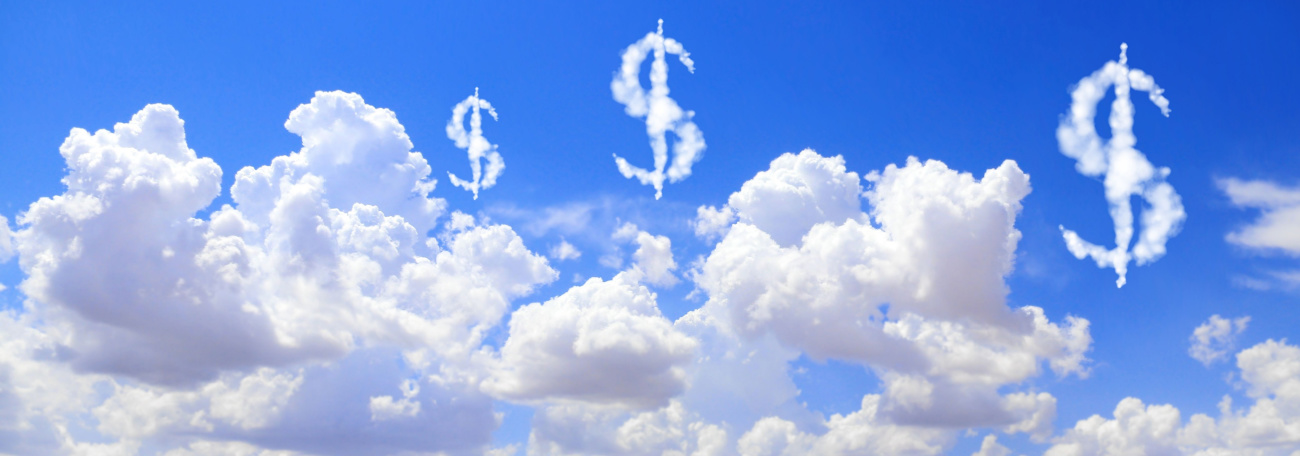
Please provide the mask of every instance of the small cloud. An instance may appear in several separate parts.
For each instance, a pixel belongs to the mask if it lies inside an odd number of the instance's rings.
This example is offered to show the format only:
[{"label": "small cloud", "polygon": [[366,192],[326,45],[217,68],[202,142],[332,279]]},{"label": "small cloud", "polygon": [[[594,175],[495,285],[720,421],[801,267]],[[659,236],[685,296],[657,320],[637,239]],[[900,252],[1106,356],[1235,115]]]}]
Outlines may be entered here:
[{"label": "small cloud", "polygon": [[[645,119],[654,155],[655,169],[648,170],[631,165],[627,160],[615,154],[616,166],[625,178],[637,178],[642,185],[654,185],[657,200],[661,197],[664,180],[677,183],[690,175],[692,165],[700,160],[706,146],[701,131],[691,120],[695,111],[684,111],[668,94],[668,66],[665,60],[667,54],[676,55],[690,72],[694,71],[693,60],[680,42],[663,36],[663,22],[661,18],[657,32],[650,33],[624,50],[620,70],[610,85],[614,99],[625,106],[626,113],[631,116]],[[648,94],[640,82],[639,71],[644,61],[652,52],[654,56],[650,77],[652,87]],[[669,166],[667,134],[670,130],[677,139],[673,145],[673,157]]]},{"label": "small cloud", "polygon": [[1188,351],[1189,355],[1203,364],[1207,367],[1216,362],[1226,359],[1228,353],[1234,349],[1237,336],[1245,330],[1250,320],[1249,316],[1242,317],[1232,320],[1225,319],[1216,314],[1211,316],[1206,322],[1196,328],[1190,338],[1191,346]]},{"label": "small cloud", "polygon": [[[446,127],[446,132],[449,139],[453,140],[458,148],[466,149],[472,170],[472,179],[464,180],[449,172],[448,175],[453,185],[461,187],[472,192],[477,200],[479,190],[492,187],[505,167],[503,159],[497,151],[497,145],[489,143],[483,136],[481,109],[486,109],[495,121],[499,117],[489,101],[479,98],[477,87],[475,93],[459,103],[453,109],[453,114]],[[470,130],[466,131],[463,124],[464,116],[470,113]],[[483,166],[481,160],[486,160],[486,170]]]},{"label": "small cloud", "polygon": [[1225,239],[1230,243],[1250,249],[1281,252],[1293,256],[1300,256],[1300,207],[1300,188],[1288,188],[1272,182],[1260,180],[1249,181],[1233,178],[1219,179],[1217,183],[1235,207],[1243,209],[1258,209],[1263,213],[1250,224],[1228,234]]},{"label": "small cloud", "polygon": [[553,246],[550,250],[550,257],[558,261],[572,260],[577,259],[581,256],[582,252],[580,251],[574,246],[563,239],[561,239],[560,243]]},{"label": "small cloud", "polygon": [[[1104,176],[1105,193],[1114,225],[1116,246],[1110,249],[1083,240],[1077,233],[1062,226],[1061,230],[1069,251],[1079,260],[1090,256],[1100,268],[1113,268],[1118,275],[1117,288],[1125,285],[1128,262],[1144,265],[1156,261],[1165,254],[1167,240],[1176,235],[1186,217],[1179,195],[1165,179],[1171,173],[1168,167],[1156,167],[1139,151],[1132,146],[1137,142],[1132,128],[1134,108],[1129,96],[1132,90],[1144,91],[1166,117],[1169,113],[1169,102],[1152,76],[1127,66],[1126,44],[1122,44],[1119,61],[1110,61],[1097,71],[1079,81],[1072,93],[1073,104],[1056,131],[1061,153],[1077,160],[1076,169],[1083,175],[1096,178]],[[1113,85],[1115,94],[1110,121],[1112,137],[1103,143],[1095,128],[1096,107]],[[1146,201],[1141,218],[1141,229],[1134,244],[1134,215],[1131,201],[1134,196],[1139,196]]]}]

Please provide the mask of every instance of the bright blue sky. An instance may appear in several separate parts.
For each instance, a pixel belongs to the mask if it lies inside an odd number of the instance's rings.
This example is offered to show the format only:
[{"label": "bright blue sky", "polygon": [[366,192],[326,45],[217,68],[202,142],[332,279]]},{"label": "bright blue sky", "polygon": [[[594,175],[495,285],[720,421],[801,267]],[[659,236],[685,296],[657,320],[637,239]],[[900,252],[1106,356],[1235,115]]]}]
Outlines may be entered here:
[{"label": "bright blue sky", "polygon": [[[268,6],[260,2],[218,5],[9,2],[0,8],[0,213],[13,221],[33,200],[63,192],[59,147],[71,128],[108,129],[150,103],[169,103],[180,112],[190,148],[222,165],[223,192],[211,209],[228,202],[236,171],[300,149],[300,139],[282,127],[289,112],[321,90],[356,92],[370,105],[393,110],[440,182],[431,196],[447,199],[451,208],[513,225],[531,250],[544,253],[559,235],[520,228],[530,221],[513,213],[577,204],[610,205],[595,213],[589,233],[565,237],[584,253],[580,261],[553,264],[561,278],[512,305],[546,300],[573,285],[573,275],[610,277],[615,271],[596,262],[610,243],[602,241],[621,219],[673,240],[673,254],[683,269],[713,246],[691,234],[696,206],[725,204],[728,196],[782,153],[811,148],[824,156],[843,155],[849,170],[864,174],[914,156],[977,175],[1011,158],[1030,176],[1033,189],[1015,226],[1023,233],[1010,286],[1010,306],[1040,305],[1053,322],[1075,314],[1091,321],[1093,373],[1086,380],[1046,373],[1028,382],[1058,397],[1057,432],[1094,413],[1106,416],[1127,395],[1180,407],[1184,417],[1213,412],[1222,394],[1243,395],[1225,380],[1233,363],[1205,366],[1186,355],[1190,332],[1213,314],[1253,317],[1236,344],[1240,349],[1268,339],[1297,338],[1296,294],[1234,286],[1234,278],[1297,265],[1294,258],[1249,251],[1224,241],[1226,234],[1256,218],[1255,212],[1234,207],[1215,182],[1222,177],[1300,184],[1300,86],[1300,7],[1286,1],[1236,5],[1165,2],[1064,4],[1048,2],[971,2],[700,5],[693,1],[650,4],[507,2],[442,2],[372,5],[306,2]],[[1129,44],[1129,64],[1154,76],[1172,103],[1169,118],[1137,96],[1136,144],[1156,166],[1167,166],[1189,216],[1162,260],[1129,270],[1129,285],[1116,290],[1113,272],[1070,257],[1056,227],[1063,224],[1095,242],[1112,238],[1100,182],[1076,173],[1073,160],[1059,153],[1054,130],[1069,107],[1071,85],[1117,56],[1121,41]],[[618,175],[610,153],[649,164],[643,122],[625,115],[608,88],[622,49],[653,29],[662,17],[666,35],[682,42],[697,65],[694,75],[670,60],[671,97],[691,111],[709,146],[689,179],[665,186],[663,199],[655,202],[652,189]],[[485,120],[484,135],[499,147],[507,166],[498,183],[475,200],[446,181],[445,171],[466,175],[465,156],[443,133],[450,109],[476,88],[500,113],[500,121]],[[793,376],[810,410],[830,414],[856,411],[862,394],[880,392],[879,381],[856,365],[835,361],[825,364],[802,358],[794,364],[808,371]],[[670,320],[700,306],[689,282],[659,292],[659,307]],[[494,439],[500,444],[527,441],[529,409],[501,404],[509,413]],[[15,287],[24,277],[14,260],[2,266],[0,299],[12,306],[22,299]],[[1022,436],[1002,437],[1003,444],[1027,453],[1045,449]],[[952,453],[978,450],[979,437],[960,437]]]}]

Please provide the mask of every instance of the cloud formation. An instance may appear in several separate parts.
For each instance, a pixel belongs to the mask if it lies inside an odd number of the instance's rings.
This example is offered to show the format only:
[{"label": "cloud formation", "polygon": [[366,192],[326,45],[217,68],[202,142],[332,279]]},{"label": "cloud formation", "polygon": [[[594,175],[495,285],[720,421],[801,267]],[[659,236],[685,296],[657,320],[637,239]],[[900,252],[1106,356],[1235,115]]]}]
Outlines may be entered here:
[{"label": "cloud formation", "polygon": [[[680,42],[663,36],[663,22],[661,18],[658,28],[624,50],[620,69],[610,84],[614,99],[625,106],[625,112],[632,117],[644,118],[654,156],[654,170],[648,170],[633,165],[623,158],[613,154],[619,171],[625,178],[636,178],[641,184],[654,186],[657,200],[661,197],[664,181],[677,182],[690,176],[693,164],[699,161],[706,146],[701,131],[692,121],[695,111],[685,111],[669,96],[667,54],[676,55],[681,63],[693,74],[693,60]],[[654,55],[649,77],[651,88],[648,94],[639,79],[640,68],[651,51]],[[666,133],[670,131],[677,137],[673,145],[672,163],[669,163]]]},{"label": "cloud formation", "polygon": [[1246,395],[1254,401],[1248,408],[1235,408],[1231,396],[1225,395],[1219,404],[1218,418],[1196,413],[1184,424],[1180,411],[1172,405],[1149,405],[1136,398],[1128,397],[1119,402],[1110,419],[1095,415],[1079,422],[1065,434],[1055,439],[1055,444],[1045,453],[1050,456],[1102,454],[1185,454],[1208,455],[1228,454],[1283,455],[1292,454],[1300,445],[1300,348],[1282,341],[1269,340],[1237,353],[1236,360]]},{"label": "cloud formation", "polygon": [[529,402],[573,403],[641,409],[662,406],[686,388],[685,366],[692,358],[699,342],[675,328],[672,322],[662,316],[657,305],[657,296],[642,283],[662,284],[676,280],[669,271],[675,267],[668,238],[639,231],[634,225],[626,224],[614,236],[634,239],[640,244],[631,267],[608,281],[593,278],[544,303],[533,303],[520,308],[511,315],[508,338],[501,349],[501,358],[492,375],[484,383],[484,390],[506,399]]},{"label": "cloud formation", "polygon": [[[488,101],[479,97],[477,87],[475,93],[459,103],[453,108],[453,114],[446,127],[446,132],[449,139],[453,140],[458,148],[466,149],[472,171],[471,179],[465,180],[447,172],[452,184],[472,192],[476,200],[479,190],[492,187],[504,169],[505,165],[496,145],[489,142],[483,137],[481,109],[486,109],[494,120],[498,120],[498,114]],[[468,132],[464,129],[464,118],[467,112],[470,114],[470,128]],[[483,166],[482,160],[486,160],[486,167]]]},{"label": "cloud formation", "polygon": [[[27,391],[21,395],[0,394],[0,452],[22,453],[135,451],[206,434],[212,442],[185,442],[178,451],[205,451],[235,441],[318,454],[414,451],[473,453],[485,448],[497,423],[490,398],[477,390],[473,360],[488,330],[501,322],[511,301],[558,277],[543,257],[528,250],[510,227],[483,223],[460,213],[437,239],[428,237],[446,203],[432,196],[431,171],[391,111],[370,107],[355,93],[321,92],[291,113],[285,127],[303,137],[303,148],[261,167],[240,170],[231,191],[234,203],[197,218],[220,192],[221,168],[188,147],[180,115],[168,105],[150,105],[111,131],[73,130],[60,149],[67,164],[66,192],[36,201],[19,219],[13,242],[26,278],[19,287],[29,299],[22,312],[2,315],[7,335],[0,361],[0,391]],[[87,430],[69,416],[91,409],[98,423]],[[113,444],[85,443],[80,438],[97,433]]]},{"label": "cloud formation", "polygon": [[[1126,284],[1127,264],[1132,261],[1141,266],[1156,261],[1165,254],[1167,241],[1178,232],[1186,216],[1179,196],[1165,180],[1171,171],[1166,167],[1156,168],[1135,146],[1136,138],[1133,133],[1134,107],[1129,94],[1134,90],[1144,91],[1166,117],[1169,112],[1169,103],[1151,76],[1137,69],[1127,67],[1126,44],[1122,44],[1119,61],[1109,61],[1099,70],[1080,80],[1073,90],[1071,108],[1057,129],[1057,137],[1061,152],[1077,161],[1076,168],[1081,174],[1091,177],[1104,176],[1105,195],[1110,207],[1110,215],[1114,223],[1116,247],[1109,249],[1083,240],[1076,232],[1060,227],[1069,250],[1078,260],[1089,256],[1102,268],[1111,267],[1118,273],[1117,288]],[[1112,104],[1109,121],[1112,137],[1103,143],[1094,126],[1096,107],[1110,86],[1114,86],[1115,99]],[[1142,210],[1141,229],[1134,244],[1134,221],[1131,199],[1139,195],[1146,203]]]},{"label": "cloud formation", "polygon": [[1250,320],[1249,316],[1237,318],[1231,320],[1223,318],[1216,314],[1211,316],[1206,322],[1195,328],[1190,338],[1191,345],[1188,350],[1189,355],[1208,367],[1215,362],[1225,359],[1229,352],[1235,349],[1236,337],[1245,330]]}]

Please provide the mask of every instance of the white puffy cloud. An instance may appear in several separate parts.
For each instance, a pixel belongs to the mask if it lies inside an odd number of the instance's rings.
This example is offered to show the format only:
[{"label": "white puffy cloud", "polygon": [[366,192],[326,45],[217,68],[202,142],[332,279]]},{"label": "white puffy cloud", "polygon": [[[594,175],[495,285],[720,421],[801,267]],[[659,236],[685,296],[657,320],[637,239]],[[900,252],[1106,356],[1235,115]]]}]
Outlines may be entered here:
[{"label": "white puffy cloud", "polygon": [[[1094,177],[1104,176],[1105,195],[1110,207],[1110,215],[1114,223],[1116,248],[1108,249],[1084,240],[1076,232],[1060,227],[1069,250],[1076,258],[1091,257],[1101,268],[1112,267],[1118,275],[1117,286],[1122,287],[1126,282],[1127,264],[1132,261],[1141,266],[1155,261],[1165,254],[1168,239],[1176,235],[1186,217],[1179,195],[1165,179],[1170,173],[1169,168],[1157,168],[1135,147],[1136,139],[1133,133],[1134,109],[1130,96],[1132,90],[1145,91],[1152,102],[1168,117],[1168,101],[1152,76],[1127,66],[1126,44],[1122,44],[1119,61],[1109,61],[1099,70],[1080,80],[1073,90],[1071,108],[1056,131],[1061,153],[1077,160],[1076,169],[1085,176]],[[1108,119],[1112,137],[1104,143],[1097,133],[1094,122],[1096,107],[1113,84],[1115,96]],[[1147,204],[1143,209],[1140,230],[1135,244],[1131,200],[1135,196],[1141,196]]]},{"label": "white puffy cloud", "polygon": [[[870,216],[858,209],[859,180],[844,169],[842,160],[805,151],[798,155],[785,154],[731,197],[727,207],[734,207],[739,219],[695,273],[696,284],[709,296],[703,311],[736,334],[749,339],[768,335],[817,359],[832,358],[856,362],[878,371],[887,384],[881,410],[900,424],[1003,427],[1043,437],[1049,434],[1056,399],[1029,393],[1000,394],[1000,389],[1038,375],[1044,361],[1058,374],[1086,374],[1084,354],[1091,346],[1087,320],[1068,316],[1065,326],[1050,322],[1039,307],[1007,308],[1004,278],[1011,270],[1020,233],[1013,227],[1021,199],[1029,192],[1028,177],[1010,160],[978,179],[949,169],[940,162],[910,159],[905,167],[891,166],[868,177],[874,186],[865,194],[871,205]],[[769,230],[777,231],[791,245],[783,245]],[[795,215],[781,216],[785,208]]]},{"label": "white puffy cloud", "polygon": [[781,246],[797,245],[802,237],[815,225],[826,222],[838,225],[851,218],[861,219],[861,181],[857,173],[847,171],[842,156],[823,157],[808,148],[797,155],[784,154],[773,161],[768,170],[762,171],[742,185],[741,189],[729,197],[727,207],[710,215],[713,225],[729,225],[731,210],[740,221],[755,226],[769,235]]},{"label": "white puffy cloud", "polygon": [[1280,251],[1295,256],[1300,256],[1300,231],[1294,227],[1300,226],[1300,189],[1284,187],[1273,182],[1257,180],[1249,181],[1232,178],[1218,180],[1218,185],[1227,195],[1233,205],[1239,208],[1260,209],[1262,213],[1259,218],[1252,223],[1228,234],[1227,241],[1248,248]]},{"label": "white puffy cloud", "polygon": [[1236,358],[1241,380],[1245,387],[1245,394],[1255,401],[1247,408],[1234,408],[1231,396],[1224,396],[1219,405],[1219,416],[1215,418],[1204,414],[1195,414],[1184,424],[1179,410],[1172,405],[1146,405],[1138,398],[1125,398],[1117,406],[1110,420],[1097,415],[1078,422],[1074,427],[1058,438],[1046,454],[1053,456],[1096,454],[1181,454],[1212,455],[1237,454],[1262,455],[1289,455],[1300,449],[1300,348],[1281,341],[1269,340],[1237,353]]},{"label": "white puffy cloud", "polygon": [[[458,214],[439,241],[429,237],[446,203],[432,196],[431,171],[391,111],[371,107],[355,94],[322,91],[292,113],[285,127],[303,137],[303,149],[258,168],[245,168],[236,176],[232,204],[197,218],[220,192],[221,168],[188,148],[180,115],[169,105],[149,105],[128,122],[93,134],[75,128],[59,150],[67,163],[66,192],[39,200],[19,216],[13,244],[26,277],[20,287],[29,299],[20,315],[4,317],[13,330],[0,363],[0,452],[47,453],[54,449],[132,452],[153,442],[243,441],[264,448],[331,454],[383,451],[482,452],[498,422],[489,398],[477,390],[475,359],[489,330],[499,325],[513,300],[558,277],[545,258],[530,251],[513,229]],[[391,403],[392,386],[412,377],[425,381]],[[95,434],[118,441],[115,447],[80,441]],[[94,422],[68,418],[92,409]],[[373,421],[396,409],[405,418]],[[340,366],[370,374],[361,378],[339,370]],[[397,363],[392,371],[377,370],[376,363]],[[199,451],[212,445],[196,442],[187,451]],[[452,422],[433,431],[430,423]]]},{"label": "white puffy cloud", "polygon": [[700,206],[697,210],[697,217],[693,224],[696,236],[708,240],[712,240],[722,237],[735,221],[736,217],[735,211],[726,205],[720,208],[712,206]]},{"label": "white puffy cloud", "polygon": [[1189,355],[1207,366],[1226,357],[1230,351],[1235,349],[1236,336],[1245,330],[1250,320],[1249,316],[1237,318],[1231,320],[1223,318],[1216,314],[1211,316],[1206,322],[1195,328],[1190,338],[1191,345],[1188,351]]},{"label": "white puffy cloud", "polygon": [[578,404],[548,406],[540,409],[534,417],[532,433],[529,438],[528,455],[640,455],[719,456],[731,453],[732,444],[725,429],[718,425],[702,421],[679,401],[674,400],[659,409],[633,412],[599,408]]},{"label": "white puffy cloud", "polygon": [[[448,138],[454,141],[458,148],[466,149],[472,171],[471,180],[464,180],[448,172],[452,184],[472,192],[477,200],[479,190],[492,187],[506,166],[495,144],[489,142],[483,137],[481,109],[486,109],[493,119],[498,119],[497,113],[488,101],[479,97],[477,87],[474,94],[457,104],[453,109],[453,114],[447,125],[446,130]],[[463,123],[466,113],[470,113],[470,131],[466,131]],[[486,169],[481,161],[486,159]]]},{"label": "white puffy cloud", "polygon": [[553,246],[550,251],[550,257],[558,261],[572,260],[580,258],[582,252],[577,249],[574,245],[562,239],[560,243]]},{"label": "white puffy cloud", "polygon": [[1121,401],[1114,410],[1113,419],[1106,419],[1096,415],[1079,422],[1062,437],[1045,454],[1049,456],[1142,454],[1149,455],[1180,455],[1176,442],[1181,417],[1178,409],[1169,405],[1145,405],[1141,400],[1129,397]]},{"label": "white puffy cloud", "polygon": [[677,283],[677,278],[672,273],[677,267],[671,251],[671,241],[666,236],[655,236],[639,229],[635,224],[625,223],[618,228],[613,235],[614,239],[622,242],[633,241],[637,244],[638,248],[632,255],[634,262],[631,268],[632,272],[639,275],[645,282],[656,285],[669,287]]},{"label": "white puffy cloud", "polygon": [[[632,165],[624,158],[614,155],[618,169],[625,178],[637,178],[642,185],[653,185],[656,190],[656,199],[661,198],[664,181],[677,182],[689,177],[692,165],[701,159],[705,144],[702,133],[692,120],[695,111],[684,111],[668,94],[668,65],[665,59],[667,54],[676,55],[690,72],[694,71],[693,62],[680,42],[663,36],[663,22],[661,18],[658,30],[650,33],[624,50],[620,69],[611,83],[611,89],[614,99],[624,105],[627,115],[646,119],[646,126],[654,156],[654,170],[648,170]],[[650,52],[655,54],[649,77],[652,86],[648,94],[639,79],[640,68]],[[677,138],[673,145],[672,161],[669,165],[666,134],[670,130]]]},{"label": "white puffy cloud", "polygon": [[1004,446],[998,443],[996,435],[989,434],[982,440],[980,449],[972,456],[1007,456],[1011,455],[1011,450]]},{"label": "white puffy cloud", "polygon": [[371,414],[371,419],[375,421],[381,421],[395,419],[403,417],[412,417],[418,414],[421,406],[416,398],[419,392],[418,382],[408,379],[401,384],[402,398],[396,400],[390,395],[371,397],[369,405]]},{"label": "white puffy cloud", "polygon": [[630,271],[620,273],[609,281],[593,278],[544,303],[535,303],[524,306],[514,312],[509,322],[509,337],[501,349],[501,362],[493,376],[485,381],[484,390],[508,399],[523,401],[581,402],[640,408],[661,406],[686,387],[683,365],[691,361],[697,342],[674,328],[671,322],[662,316],[656,304],[656,295],[638,281],[640,273]]},{"label": "white puffy cloud", "polygon": [[876,395],[865,395],[862,401],[861,409],[847,415],[834,414],[823,423],[827,430],[824,434],[816,435],[798,429],[794,423],[780,418],[770,417],[759,421],[737,441],[737,450],[743,456],[782,456],[840,454],[906,454],[910,455],[941,454],[952,438],[951,432],[941,428],[903,426],[892,423],[880,412],[881,398]]}]

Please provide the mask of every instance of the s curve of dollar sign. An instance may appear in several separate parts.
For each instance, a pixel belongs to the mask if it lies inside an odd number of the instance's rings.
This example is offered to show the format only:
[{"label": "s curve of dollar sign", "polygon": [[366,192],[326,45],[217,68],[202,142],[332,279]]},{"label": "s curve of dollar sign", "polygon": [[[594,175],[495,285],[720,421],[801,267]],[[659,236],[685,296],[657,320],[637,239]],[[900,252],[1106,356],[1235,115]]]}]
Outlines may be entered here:
[{"label": "s curve of dollar sign", "polygon": [[[1165,179],[1171,173],[1168,167],[1156,167],[1135,147],[1136,139],[1133,130],[1135,109],[1129,95],[1134,90],[1146,92],[1150,100],[1167,117],[1169,113],[1169,102],[1152,77],[1141,70],[1129,68],[1127,64],[1127,44],[1121,44],[1120,60],[1107,62],[1103,67],[1080,81],[1073,91],[1071,110],[1057,129],[1057,138],[1062,153],[1077,160],[1076,169],[1085,176],[1102,178],[1114,228],[1116,247],[1110,249],[1085,241],[1074,231],[1060,227],[1068,249],[1078,260],[1089,256],[1101,268],[1113,268],[1118,275],[1117,288],[1125,285],[1128,262],[1132,261],[1139,265],[1150,264],[1165,254],[1167,240],[1177,234],[1186,215],[1179,196]],[[1112,85],[1115,96],[1108,119],[1112,138],[1103,142],[1095,128],[1096,107]],[[1136,195],[1145,201],[1141,219],[1141,230],[1134,244],[1134,215],[1131,201]]]},{"label": "s curve of dollar sign", "polygon": [[[661,18],[657,31],[650,33],[624,50],[622,57],[622,65],[611,84],[614,99],[625,106],[625,113],[636,118],[644,118],[654,156],[654,170],[648,170],[632,165],[626,159],[613,154],[619,171],[626,178],[636,178],[642,185],[653,185],[656,190],[655,199],[661,198],[664,181],[679,182],[690,175],[692,165],[701,159],[705,145],[702,133],[692,121],[694,111],[684,111],[669,95],[667,54],[676,55],[681,63],[693,74],[693,62],[680,42],[663,36],[663,22]],[[641,84],[639,74],[643,62],[652,51],[654,56],[649,77],[651,88],[648,94]],[[673,160],[669,163],[666,133],[670,131],[678,138],[673,145]]]},{"label": "s curve of dollar sign", "polygon": [[[503,159],[497,151],[497,145],[492,144],[483,137],[481,109],[486,109],[495,121],[499,116],[489,102],[478,97],[478,88],[475,88],[475,94],[458,103],[453,109],[453,114],[446,127],[446,132],[449,139],[453,140],[458,148],[467,150],[472,172],[471,180],[464,180],[448,172],[452,184],[472,192],[477,200],[479,190],[492,187],[505,167]],[[470,128],[467,132],[464,126],[464,116],[470,113]],[[482,165],[481,160],[486,160],[486,168]]]}]

